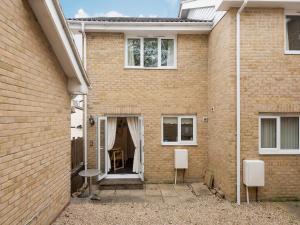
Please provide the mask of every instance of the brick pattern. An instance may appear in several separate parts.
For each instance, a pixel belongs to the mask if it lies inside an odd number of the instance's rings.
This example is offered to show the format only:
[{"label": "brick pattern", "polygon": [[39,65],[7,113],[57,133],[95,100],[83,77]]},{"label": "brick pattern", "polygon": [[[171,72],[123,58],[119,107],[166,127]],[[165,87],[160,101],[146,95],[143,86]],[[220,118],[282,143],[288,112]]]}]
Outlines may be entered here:
[{"label": "brick pattern", "polygon": [[33,224],[49,224],[58,214],[69,201],[70,195],[70,99],[66,87],[66,78],[53,53],[27,2],[14,0],[2,0],[0,6],[0,93],[0,150],[0,224],[24,224],[34,216]]},{"label": "brick pattern", "polygon": [[[258,136],[258,119],[260,113],[300,113],[299,100],[299,75],[300,71],[298,55],[284,55],[284,9],[259,9],[251,8],[244,11],[241,17],[241,159],[261,159],[265,161],[266,177],[266,187],[259,188],[258,195],[260,200],[299,199],[299,186],[300,158],[296,155],[285,156],[281,155],[276,155],[263,156],[259,155]],[[215,185],[225,193],[227,199],[235,200],[236,192],[236,140],[235,136],[236,132],[235,110],[236,106],[236,90],[235,41],[236,9],[231,9],[209,35],[208,71],[209,75],[208,84],[208,105],[215,108],[214,112],[209,111],[208,141],[208,171],[207,176],[213,175],[215,179]],[[241,182],[241,191],[242,200],[245,200],[245,188]],[[255,191],[251,190],[251,197],[255,198]]]},{"label": "brick pattern", "polygon": [[[189,150],[189,168],[185,175],[185,181],[198,181],[202,180],[207,166],[207,123],[202,122],[202,118],[207,115],[207,44],[208,40],[207,35],[179,35],[177,40],[178,44],[178,68],[175,70],[146,70],[124,69],[124,34],[116,33],[89,33],[87,37],[87,68],[90,80],[93,85],[88,97],[88,106],[89,114],[94,115],[129,114],[141,115],[144,117],[145,135],[145,180],[148,182],[173,182],[174,176],[174,152],[175,146],[167,147],[161,145],[161,118],[162,114],[197,114],[197,124],[198,146],[190,147],[180,146]],[[95,126],[88,129],[89,141],[93,141],[93,146],[89,147],[88,157],[89,163],[89,167],[95,167],[96,163]],[[180,179],[183,174],[179,174]]]},{"label": "brick pattern", "polygon": [[284,55],[284,13],[283,9],[247,9],[243,14],[241,18],[241,60],[241,122],[241,155],[242,159],[247,158],[261,159],[265,161],[265,166],[266,184],[264,188],[260,188],[258,193],[260,199],[267,199],[276,200],[281,198],[286,199],[300,199],[300,181],[299,177],[300,173],[300,155],[295,155],[286,156],[282,155],[278,156],[274,155],[264,156],[259,156],[258,135],[258,119],[259,113],[275,113],[279,112],[286,113],[300,113],[300,66],[300,55]]},{"label": "brick pattern", "polygon": [[209,74],[208,85],[208,102],[209,110],[208,137],[208,172],[206,175],[207,182],[212,174],[214,177],[215,186],[223,191],[226,195],[226,199],[234,200],[236,195],[235,189],[236,179],[235,173],[236,161],[235,157],[236,145],[236,138],[235,133],[236,125],[235,121],[236,115],[236,91],[235,54],[235,15],[234,11],[230,11],[225,16],[217,25],[209,35],[208,73]]}]

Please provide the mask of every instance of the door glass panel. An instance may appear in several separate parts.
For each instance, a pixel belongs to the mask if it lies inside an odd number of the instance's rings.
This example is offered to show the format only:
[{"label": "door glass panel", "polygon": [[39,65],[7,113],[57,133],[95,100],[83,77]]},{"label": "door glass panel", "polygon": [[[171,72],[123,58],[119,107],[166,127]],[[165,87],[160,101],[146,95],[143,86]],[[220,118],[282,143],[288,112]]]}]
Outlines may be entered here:
[{"label": "door glass panel", "polygon": [[106,121],[102,119],[100,119],[99,123],[99,144],[98,142],[99,148],[99,169],[101,173],[100,176],[105,174],[106,172],[106,167],[105,162],[106,156],[105,152],[106,140],[106,133],[105,135],[106,127]]}]

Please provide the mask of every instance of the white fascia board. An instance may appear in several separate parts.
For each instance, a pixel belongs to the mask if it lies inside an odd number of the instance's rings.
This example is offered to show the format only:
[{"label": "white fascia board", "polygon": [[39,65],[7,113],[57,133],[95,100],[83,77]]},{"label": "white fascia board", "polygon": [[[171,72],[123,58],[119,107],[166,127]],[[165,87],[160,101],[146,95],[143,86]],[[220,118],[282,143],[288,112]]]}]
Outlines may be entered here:
[{"label": "white fascia board", "polygon": [[[300,0],[249,0],[247,6],[248,7],[267,8],[283,8],[287,10],[300,10]],[[231,8],[240,8],[244,1],[242,0],[222,0],[216,7],[217,11],[227,11]]]},{"label": "white fascia board", "polygon": [[[42,29],[51,45],[54,52],[64,71],[68,78],[68,82],[68,87],[73,87],[75,82],[77,87],[78,88],[74,89],[67,88],[73,94],[86,94],[90,84],[86,74],[85,70],[81,61],[80,62],[80,57],[72,40],[68,35],[67,24],[63,24],[61,19],[64,15],[59,15],[63,12],[58,11],[55,5],[54,0],[28,0],[31,7]],[[69,83],[73,83],[71,85]]]},{"label": "white fascia board", "polygon": [[[194,22],[176,23],[172,22],[166,23],[161,22],[161,23],[115,23],[111,22],[109,23],[105,22],[101,23],[97,22],[85,22],[85,32],[110,32],[133,33],[158,33],[177,34],[181,34],[206,33],[210,33],[213,23],[200,23]],[[81,29],[81,22],[69,21],[70,29],[76,31]]]}]

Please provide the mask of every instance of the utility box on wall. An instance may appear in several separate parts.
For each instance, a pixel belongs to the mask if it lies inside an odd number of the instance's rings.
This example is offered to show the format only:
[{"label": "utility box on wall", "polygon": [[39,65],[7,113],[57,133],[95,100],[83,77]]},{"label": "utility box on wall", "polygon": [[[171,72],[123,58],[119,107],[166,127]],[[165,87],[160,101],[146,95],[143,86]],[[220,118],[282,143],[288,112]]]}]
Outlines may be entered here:
[{"label": "utility box on wall", "polygon": [[248,187],[261,187],[265,185],[265,178],[264,165],[264,161],[260,160],[244,160],[243,163],[243,180],[244,184]]},{"label": "utility box on wall", "polygon": [[188,150],[184,149],[175,149],[175,169],[187,169],[188,167]]}]

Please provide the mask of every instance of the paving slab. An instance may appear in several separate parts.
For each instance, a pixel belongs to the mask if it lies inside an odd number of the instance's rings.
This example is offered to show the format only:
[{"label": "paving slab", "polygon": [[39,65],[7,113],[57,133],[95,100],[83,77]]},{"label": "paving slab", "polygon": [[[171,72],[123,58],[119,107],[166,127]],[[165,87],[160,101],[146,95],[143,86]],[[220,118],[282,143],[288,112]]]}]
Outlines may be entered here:
[{"label": "paving slab", "polygon": [[296,217],[300,222],[300,201],[295,201],[293,202],[284,202],[278,203],[280,206]]},{"label": "paving slab", "polygon": [[146,196],[145,199],[145,201],[151,203],[155,203],[160,204],[158,203],[163,203],[164,201],[162,197],[163,196]]},{"label": "paving slab", "polygon": [[211,195],[211,193],[206,185],[205,185],[201,183],[192,183],[191,186],[196,196],[200,196]]},{"label": "paving slab", "polygon": [[159,187],[161,191],[163,197],[174,197],[178,196],[178,195],[175,190],[174,185],[170,184],[160,184]]},{"label": "paving slab", "polygon": [[145,187],[145,193],[146,195],[157,196],[161,195],[161,193],[160,188],[158,184],[146,184]]}]

